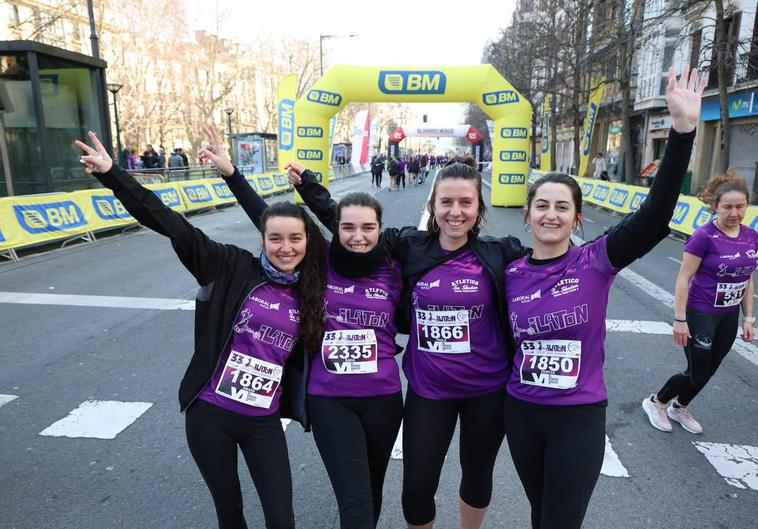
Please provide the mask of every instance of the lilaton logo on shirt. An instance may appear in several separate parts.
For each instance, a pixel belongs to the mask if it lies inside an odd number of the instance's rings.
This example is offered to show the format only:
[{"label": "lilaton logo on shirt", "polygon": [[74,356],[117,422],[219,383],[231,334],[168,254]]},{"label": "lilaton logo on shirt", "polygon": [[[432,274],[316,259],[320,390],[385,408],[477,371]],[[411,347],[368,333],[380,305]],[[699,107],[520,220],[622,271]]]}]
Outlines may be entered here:
[{"label": "lilaton logo on shirt", "polygon": [[373,299],[386,300],[389,298],[389,293],[382,289],[378,288],[366,288],[365,291],[365,297],[369,299]]},{"label": "lilaton logo on shirt", "polygon": [[536,299],[541,298],[541,289],[538,289],[537,291],[531,294],[523,295],[515,297],[510,301],[513,303],[528,303]]},{"label": "lilaton logo on shirt", "polygon": [[332,291],[338,294],[350,294],[354,293],[355,287],[356,286],[352,285],[348,287],[341,287],[336,285],[328,284],[327,283],[327,288]]},{"label": "lilaton logo on shirt", "polygon": [[440,285],[440,281],[439,279],[430,283],[428,282],[424,282],[420,281],[416,284],[419,289],[423,290],[427,290],[433,288],[439,287]]},{"label": "lilaton logo on shirt", "polygon": [[479,291],[479,281],[472,279],[459,279],[451,283],[454,293],[475,293]]}]

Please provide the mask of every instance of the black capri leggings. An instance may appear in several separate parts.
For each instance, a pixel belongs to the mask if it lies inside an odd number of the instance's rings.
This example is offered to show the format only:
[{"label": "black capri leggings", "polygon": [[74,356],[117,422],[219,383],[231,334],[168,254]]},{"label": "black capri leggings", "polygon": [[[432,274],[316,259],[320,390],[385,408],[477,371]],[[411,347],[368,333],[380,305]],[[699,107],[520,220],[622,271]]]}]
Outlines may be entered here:
[{"label": "black capri leggings", "polygon": [[687,307],[687,322],[692,337],[684,348],[688,366],[684,372],[673,376],[669,379],[658,393],[657,397],[660,402],[667,402],[676,397],[681,406],[687,406],[704,387],[710,379],[716,372],[722,361],[730,350],[736,338],[739,316],[739,310],[720,314],[703,312]]},{"label": "black capri leggings", "polygon": [[237,467],[238,458],[237,446],[241,449],[260,499],[267,529],[293,529],[295,525],[292,504],[292,483],[286,441],[278,412],[269,416],[251,417],[228,411],[198,399],[186,411],[186,434],[191,453],[211,493],[218,517],[219,529],[248,529],[243,513],[243,503]]},{"label": "black capri leggings", "polygon": [[505,402],[505,429],[512,459],[531,505],[532,529],[579,529],[601,470],[604,456],[606,409],[606,403],[571,406],[549,406],[530,403],[508,396]]},{"label": "black capri leggings", "polygon": [[407,393],[404,413],[403,442],[404,455],[402,505],[406,522],[413,525],[424,525],[434,520],[436,513],[434,496],[437,490],[444,460],[454,433],[457,421],[460,415],[460,459],[462,475],[459,491],[460,499],[474,508],[484,508],[489,505],[492,491],[492,476],[495,460],[504,436],[503,413],[504,389],[480,396],[462,399],[432,400],[419,396],[409,387]]},{"label": "black capri leggings", "polygon": [[359,398],[334,398],[309,396],[308,406],[315,440],[334,490],[338,505],[341,529],[373,529],[377,525],[381,510],[384,479],[393,446],[400,427],[403,406],[402,392],[389,395]]}]

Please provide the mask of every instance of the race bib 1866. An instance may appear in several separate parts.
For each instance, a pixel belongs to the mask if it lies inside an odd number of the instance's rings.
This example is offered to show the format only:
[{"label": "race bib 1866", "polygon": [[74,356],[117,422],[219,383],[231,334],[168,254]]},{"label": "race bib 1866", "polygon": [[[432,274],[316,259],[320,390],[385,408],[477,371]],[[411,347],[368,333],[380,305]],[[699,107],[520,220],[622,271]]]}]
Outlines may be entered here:
[{"label": "race bib 1866", "polygon": [[521,383],[555,389],[569,389],[576,386],[580,370],[581,352],[581,341],[569,340],[524,340],[521,345],[523,357],[520,368]]},{"label": "race bib 1866", "polygon": [[716,297],[714,301],[714,307],[729,307],[739,305],[744,295],[749,282],[748,281],[737,283],[718,283],[716,290]]},{"label": "race bib 1866", "polygon": [[322,343],[322,360],[327,371],[334,374],[365,374],[377,372],[378,347],[374,329],[365,330],[351,330],[329,331],[325,333]]},{"label": "race bib 1866", "polygon": [[440,353],[450,353],[457,354],[470,352],[469,312],[465,310],[432,311],[416,309],[416,319],[418,342],[418,349],[422,351]]},{"label": "race bib 1866", "polygon": [[263,408],[270,408],[274,396],[279,386],[283,371],[281,366],[241,353],[232,350],[224,367],[223,373],[215,391],[219,394],[246,405]]}]

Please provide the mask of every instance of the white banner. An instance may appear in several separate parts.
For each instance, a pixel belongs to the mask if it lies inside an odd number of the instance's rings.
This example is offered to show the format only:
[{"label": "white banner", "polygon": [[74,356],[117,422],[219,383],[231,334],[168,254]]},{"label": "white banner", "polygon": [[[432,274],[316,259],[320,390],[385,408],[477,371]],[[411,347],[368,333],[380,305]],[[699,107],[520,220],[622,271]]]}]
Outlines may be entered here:
[{"label": "white banner", "polygon": [[353,137],[351,159],[351,164],[356,171],[368,171],[370,166],[368,154],[369,132],[369,114],[367,110],[360,110],[355,117],[355,123]]}]

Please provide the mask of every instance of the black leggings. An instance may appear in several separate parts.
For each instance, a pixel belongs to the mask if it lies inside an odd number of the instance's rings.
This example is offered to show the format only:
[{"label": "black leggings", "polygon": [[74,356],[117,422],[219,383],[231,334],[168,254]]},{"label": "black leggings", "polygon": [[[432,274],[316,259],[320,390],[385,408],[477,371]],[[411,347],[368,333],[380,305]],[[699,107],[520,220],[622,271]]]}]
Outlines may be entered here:
[{"label": "black leggings", "polygon": [[601,470],[604,456],[606,407],[605,403],[571,406],[549,406],[530,403],[508,396],[505,403],[505,426],[508,443],[514,464],[531,505],[532,529],[579,529]]},{"label": "black leggings", "polygon": [[400,427],[403,405],[402,392],[389,395],[359,398],[334,398],[309,396],[308,406],[315,440],[334,490],[340,514],[340,528],[345,529],[373,529],[377,525],[381,510],[384,479],[393,446]]},{"label": "black leggings", "polygon": [[676,397],[680,405],[687,406],[704,387],[717,370],[724,358],[730,350],[736,338],[739,316],[739,310],[727,313],[717,314],[700,311],[687,307],[687,321],[691,336],[684,350],[687,361],[687,369],[682,373],[672,376],[658,393],[657,397],[660,402],[667,402]]},{"label": "black leggings", "polygon": [[504,435],[503,412],[504,389],[480,396],[462,399],[432,400],[420,396],[408,387],[404,415],[403,438],[403,480],[402,505],[406,522],[413,525],[423,525],[432,522],[436,516],[435,495],[446,454],[453,436],[458,418],[460,415],[460,460],[462,475],[459,491],[460,498],[467,504],[475,508],[484,508],[489,505],[492,491],[492,477],[495,460]]},{"label": "black leggings", "polygon": [[186,411],[186,434],[191,453],[213,497],[220,529],[247,529],[243,513],[243,503],[237,467],[238,456],[237,447],[241,449],[260,499],[267,529],[291,529],[295,527],[292,503],[292,482],[286,442],[278,412],[270,416],[250,417],[228,411],[198,399]]}]

